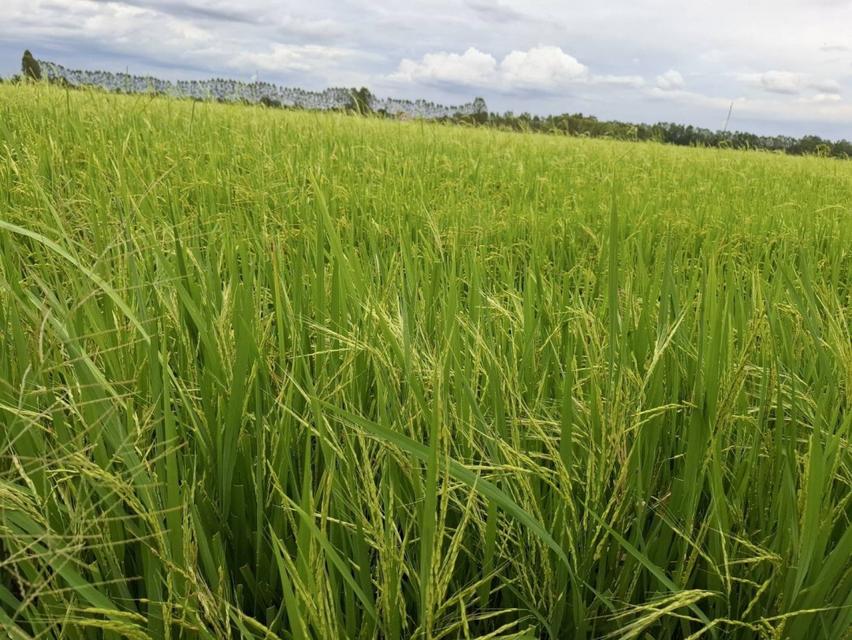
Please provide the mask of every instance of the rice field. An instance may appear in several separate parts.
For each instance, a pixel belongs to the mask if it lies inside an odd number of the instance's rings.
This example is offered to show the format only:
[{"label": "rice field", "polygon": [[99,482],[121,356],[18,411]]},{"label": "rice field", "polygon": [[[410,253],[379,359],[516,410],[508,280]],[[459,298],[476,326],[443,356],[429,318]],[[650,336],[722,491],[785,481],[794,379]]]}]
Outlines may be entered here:
[{"label": "rice field", "polygon": [[297,639],[600,638],[827,639],[847,638],[852,621],[852,406],[852,162],[535,135],[325,114],[4,85],[0,87],[0,629],[10,638],[220,638]]}]

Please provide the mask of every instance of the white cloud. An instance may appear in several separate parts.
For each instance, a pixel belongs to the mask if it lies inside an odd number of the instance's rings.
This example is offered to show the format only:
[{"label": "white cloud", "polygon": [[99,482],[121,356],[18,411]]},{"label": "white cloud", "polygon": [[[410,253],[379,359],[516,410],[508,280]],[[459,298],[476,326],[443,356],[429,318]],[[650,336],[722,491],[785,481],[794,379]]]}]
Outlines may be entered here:
[{"label": "white cloud", "polygon": [[841,85],[833,79],[814,77],[807,74],[789,71],[773,70],[760,73],[736,74],[739,80],[754,88],[770,93],[790,95],[802,95],[811,90],[818,95],[839,95],[841,91]]},{"label": "white cloud", "polygon": [[656,86],[664,91],[675,90],[682,90],[685,86],[685,82],[681,73],[673,69],[672,69],[656,77]]},{"label": "white cloud", "polygon": [[429,84],[434,83],[442,83],[469,86],[487,86],[493,84],[498,77],[497,62],[494,57],[471,47],[461,54],[441,52],[425,54],[419,62],[404,58],[400,63],[397,72],[390,77],[396,80]]},{"label": "white cloud", "polygon": [[563,52],[561,48],[553,46],[539,46],[526,51],[513,51],[504,58],[500,65],[501,79],[505,86],[512,88],[528,88],[544,90],[552,90],[572,83],[586,81],[589,76],[589,69],[572,56]]},{"label": "white cloud", "polygon": [[841,86],[837,81],[830,79],[815,79],[817,80],[812,80],[808,83],[808,87],[824,94],[839,94],[841,91]]},{"label": "white cloud", "polygon": [[767,92],[793,95],[801,92],[803,84],[803,80],[801,75],[797,73],[788,71],[771,70],[761,73],[744,75],[743,79],[755,86]]},{"label": "white cloud", "polygon": [[596,75],[591,73],[589,68],[574,57],[555,46],[537,46],[524,51],[516,50],[509,52],[499,63],[494,56],[472,47],[462,54],[439,52],[425,54],[419,61],[404,59],[400,62],[397,71],[387,78],[396,81],[427,84],[444,84],[485,88],[505,92],[517,92],[525,90],[557,94],[575,85],[603,85],[635,87],[645,86],[645,79],[638,75]]},{"label": "white cloud", "polygon": [[290,45],[278,43],[274,43],[268,51],[260,52],[243,52],[236,55],[228,65],[240,69],[262,69],[270,71],[308,71],[319,66],[339,61],[353,53],[344,49],[317,45]]}]

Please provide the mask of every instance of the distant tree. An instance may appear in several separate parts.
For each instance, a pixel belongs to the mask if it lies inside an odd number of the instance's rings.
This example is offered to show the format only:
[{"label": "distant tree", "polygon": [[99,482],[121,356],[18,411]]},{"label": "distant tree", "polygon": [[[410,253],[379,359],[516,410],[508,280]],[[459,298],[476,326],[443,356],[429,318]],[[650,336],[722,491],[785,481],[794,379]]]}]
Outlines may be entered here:
[{"label": "distant tree", "polygon": [[362,87],[359,89],[350,89],[350,98],[349,109],[363,115],[368,114],[372,112],[373,95],[366,87]]},{"label": "distant tree", "polygon": [[267,96],[261,96],[260,103],[264,106],[272,108],[281,108],[282,105],[280,101],[274,99]]},{"label": "distant tree", "polygon": [[852,158],[852,143],[844,139],[838,141],[834,143],[832,153],[833,157],[844,158]]},{"label": "distant tree", "polygon": [[42,76],[40,66],[37,60],[34,58],[29,50],[25,50],[23,55],[21,68],[23,77],[35,80],[40,80]]},{"label": "distant tree", "polygon": [[481,97],[476,97],[473,102],[473,120],[478,124],[485,124],[488,120],[488,109],[485,100]]},{"label": "distant tree", "polygon": [[824,152],[825,141],[820,137],[813,135],[806,135],[795,142],[790,148],[790,152],[799,155],[822,155]]}]

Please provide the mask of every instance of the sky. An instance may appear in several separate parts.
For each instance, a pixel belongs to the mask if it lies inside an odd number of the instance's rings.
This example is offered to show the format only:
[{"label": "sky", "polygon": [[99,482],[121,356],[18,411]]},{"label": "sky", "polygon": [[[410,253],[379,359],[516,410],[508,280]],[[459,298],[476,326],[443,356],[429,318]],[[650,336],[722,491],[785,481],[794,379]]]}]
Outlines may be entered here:
[{"label": "sky", "polygon": [[453,105],[484,97],[491,111],[540,114],[576,112],[633,122],[669,121],[721,129],[733,103],[729,128],[764,134],[805,135],[852,139],[852,0],[620,0],[595,2],[567,0],[396,0],[227,1],[177,0],[5,0],[0,17],[0,76],[19,72],[22,49],[68,67],[150,74],[169,80],[226,77],[248,81],[256,79],[315,90],[331,86],[367,86],[380,97],[421,98]]}]

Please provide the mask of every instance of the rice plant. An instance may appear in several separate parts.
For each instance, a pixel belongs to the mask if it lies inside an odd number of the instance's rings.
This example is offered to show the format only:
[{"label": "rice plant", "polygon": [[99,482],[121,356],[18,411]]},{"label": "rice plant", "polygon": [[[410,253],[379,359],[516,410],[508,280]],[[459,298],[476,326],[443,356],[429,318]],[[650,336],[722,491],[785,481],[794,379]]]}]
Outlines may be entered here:
[{"label": "rice plant", "polygon": [[852,461],[850,457],[852,358],[852,162],[533,135],[326,114],[6,85],[0,87],[0,628],[9,638],[277,638],[292,639],[601,638],[843,638],[852,624]]}]

